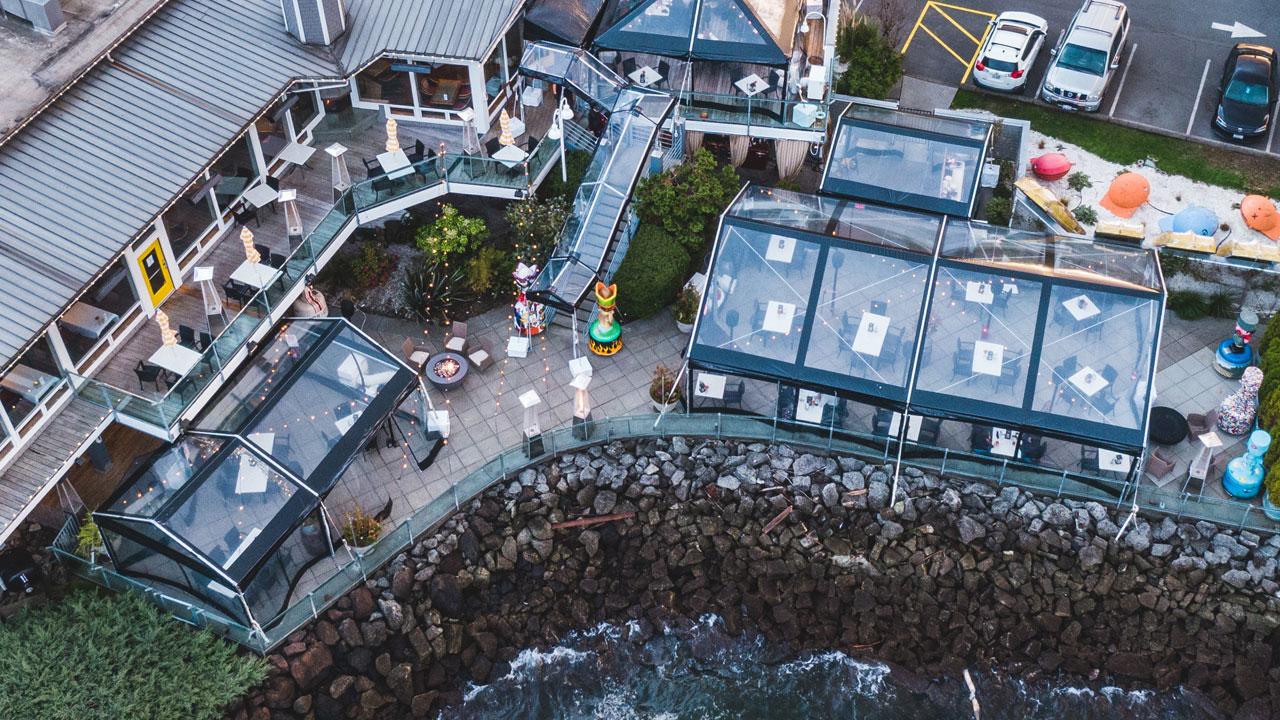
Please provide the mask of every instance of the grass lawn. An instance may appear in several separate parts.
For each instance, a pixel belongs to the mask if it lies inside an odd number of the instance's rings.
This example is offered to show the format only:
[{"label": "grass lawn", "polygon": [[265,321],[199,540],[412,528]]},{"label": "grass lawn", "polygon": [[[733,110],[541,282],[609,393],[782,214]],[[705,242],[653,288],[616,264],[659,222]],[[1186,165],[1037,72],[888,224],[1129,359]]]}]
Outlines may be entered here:
[{"label": "grass lawn", "polygon": [[1209,184],[1280,197],[1280,159],[1260,157],[1135,129],[1076,113],[1071,113],[1022,101],[964,90],[959,90],[953,103],[954,108],[981,108],[1002,116],[1028,120],[1035,130],[1083,148],[1111,162],[1128,165],[1148,157],[1152,158],[1160,170]]}]

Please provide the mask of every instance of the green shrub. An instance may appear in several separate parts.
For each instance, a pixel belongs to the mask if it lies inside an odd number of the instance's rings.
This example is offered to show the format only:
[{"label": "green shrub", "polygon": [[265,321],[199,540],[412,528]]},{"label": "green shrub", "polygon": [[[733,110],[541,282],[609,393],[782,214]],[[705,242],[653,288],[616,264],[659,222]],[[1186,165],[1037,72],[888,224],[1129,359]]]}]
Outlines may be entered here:
[{"label": "green shrub", "polygon": [[713,155],[701,147],[687,162],[677,165],[665,172],[646,178],[639,183],[633,198],[637,214],[644,223],[660,226],[686,248],[690,255],[700,258],[715,226],[715,220],[740,188],[739,179],[731,166],[719,166]]},{"label": "green shrub", "polygon": [[479,294],[487,293],[493,288],[497,280],[505,271],[509,271],[510,262],[507,254],[497,247],[486,245],[467,260],[465,268],[467,285],[472,292]]},{"label": "green shrub", "polygon": [[1269,467],[1266,475],[1264,479],[1264,487],[1268,498],[1273,506],[1280,507],[1280,463],[1273,463]]},{"label": "green shrub", "polygon": [[1211,294],[1207,299],[1207,314],[1212,317],[1222,319],[1235,319],[1238,314],[1238,306],[1236,301],[1232,295],[1226,292],[1219,291]]},{"label": "green shrub", "polygon": [[657,225],[642,225],[631,242],[627,252],[614,278],[618,286],[618,308],[628,321],[642,319],[653,315],[672,302],[682,286],[690,260],[689,255],[679,242]]},{"label": "green shrub", "polygon": [[1082,171],[1077,171],[1070,174],[1067,179],[1067,186],[1078,194],[1085,189],[1092,187],[1092,183],[1087,174]]},{"label": "green shrub", "polygon": [[1094,225],[1098,222],[1098,216],[1096,211],[1092,206],[1082,205],[1072,209],[1072,215],[1080,222],[1085,224]]},{"label": "green shrub", "polygon": [[350,270],[353,274],[355,283],[354,289],[366,290],[385,283],[395,269],[396,263],[396,257],[387,251],[381,243],[373,240],[365,240],[359,247],[356,253],[350,262]]},{"label": "green shrub", "polygon": [[446,261],[432,260],[427,258],[416,268],[406,274],[403,291],[406,305],[424,319],[450,322],[458,312],[459,306],[474,299],[467,287],[465,267],[451,265]]},{"label": "green shrub", "polygon": [[551,170],[538,190],[538,196],[544,199],[561,198],[570,202],[576,193],[592,157],[591,153],[580,150],[566,150],[566,166],[568,182],[562,181],[559,167]]},{"label": "green shrub", "polygon": [[266,661],[237,652],[237,647],[206,632],[197,632],[163,615],[144,600],[132,594],[110,595],[81,589],[56,602],[24,610],[9,621],[0,622],[0,717],[48,720],[86,720],[92,718],[163,718],[203,720],[223,717],[225,707],[266,678]]},{"label": "green shrub", "polygon": [[83,515],[77,537],[76,554],[81,557],[88,559],[95,548],[101,547],[103,543],[99,530],[93,518],[92,513],[86,510]]},{"label": "green shrub", "polygon": [[859,21],[846,31],[843,27],[838,33],[837,48],[841,48],[839,32],[847,34],[844,47],[847,52],[847,68],[837,79],[836,88],[837,92],[855,96],[876,99],[885,99],[903,74],[902,56],[881,31],[877,24],[864,19]]},{"label": "green shrub", "polygon": [[445,204],[440,207],[440,213],[432,224],[419,229],[415,241],[418,248],[434,258],[443,260],[454,254],[463,253],[484,240],[488,233],[486,224],[482,218],[474,218],[463,215],[453,205]]},{"label": "green shrub", "polygon": [[1158,256],[1161,268],[1166,280],[1175,275],[1188,273],[1191,265],[1191,260],[1184,256],[1174,254],[1170,252],[1161,252]]},{"label": "green shrub", "polygon": [[504,212],[504,218],[512,229],[512,242],[516,261],[542,265],[550,255],[569,214],[570,202],[566,198],[555,196],[543,201],[533,197],[508,205]]},{"label": "green shrub", "polygon": [[1180,318],[1186,320],[1196,320],[1205,317],[1208,312],[1208,304],[1204,295],[1194,291],[1176,290],[1168,293],[1167,300],[1167,308]]},{"label": "green shrub", "polygon": [[1280,335],[1280,323],[1273,323],[1269,321],[1263,321],[1265,323],[1261,332],[1256,332],[1251,343],[1256,358],[1260,359],[1274,343],[1278,335]]},{"label": "green shrub", "polygon": [[985,216],[988,223],[1006,227],[1010,225],[1012,214],[1012,203],[1009,197],[1005,197],[994,196],[987,200],[985,207]]}]

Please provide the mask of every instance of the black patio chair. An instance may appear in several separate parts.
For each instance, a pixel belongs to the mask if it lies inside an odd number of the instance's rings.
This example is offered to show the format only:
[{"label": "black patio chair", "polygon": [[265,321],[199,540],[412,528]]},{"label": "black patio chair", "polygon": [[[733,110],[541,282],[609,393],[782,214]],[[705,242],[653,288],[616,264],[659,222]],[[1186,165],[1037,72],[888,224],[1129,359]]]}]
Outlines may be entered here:
[{"label": "black patio chair", "polygon": [[922,444],[936,446],[938,442],[942,420],[935,418],[921,418],[918,438],[918,442]]},{"label": "black patio chair", "polygon": [[375,193],[381,195],[391,194],[393,191],[393,185],[392,180],[383,174],[372,178],[371,186]]},{"label": "black patio chair", "polygon": [[660,80],[654,83],[655,87],[669,86],[669,80],[671,72],[670,64],[666,60],[662,61],[659,61],[657,70],[658,74],[662,76]]},{"label": "black patio chair", "polygon": [[196,331],[191,327],[184,324],[179,324],[178,329],[179,343],[184,346],[191,349],[198,350],[202,349],[197,344],[196,335]]},{"label": "black patio chair", "polygon": [[379,166],[372,168],[366,168],[366,180],[374,179],[385,176],[385,171]]},{"label": "black patio chair", "polygon": [[1001,373],[995,380],[996,388],[997,392],[1003,388],[1014,389],[1022,374],[1022,367],[1020,359],[1013,362],[1007,362],[1002,365]]},{"label": "black patio chair", "polygon": [[242,308],[252,299],[255,290],[250,286],[232,279],[228,279],[223,285],[224,293],[227,299],[234,301]]},{"label": "black patio chair", "polygon": [[892,418],[893,412],[885,408],[877,408],[874,413],[872,419],[872,431],[874,435],[885,437],[889,436],[889,431],[892,424]]},{"label": "black patio chair", "polygon": [[421,139],[416,139],[412,150],[406,154],[411,163],[416,163],[424,159],[426,151],[425,145]]},{"label": "black patio chair", "polygon": [[992,444],[992,428],[981,425],[972,425],[970,433],[970,450],[978,454],[990,455]]},{"label": "black patio chair", "polygon": [[972,376],[972,370],[974,347],[974,342],[965,340],[957,339],[957,347],[953,359],[953,378],[963,376]]},{"label": "black patio chair", "polygon": [[381,171],[381,165],[377,159],[362,158],[362,162],[365,167],[367,172]]},{"label": "black patio chair", "polygon": [[270,267],[281,270],[285,268],[288,258],[284,255],[272,252],[263,258]]},{"label": "black patio chair", "polygon": [[140,385],[140,390],[145,390],[145,383],[152,383],[155,389],[158,391],[162,390],[161,383],[161,375],[164,369],[147,363],[145,361],[139,360],[134,370]]},{"label": "black patio chair", "polygon": [[739,380],[736,386],[726,386],[722,400],[725,406],[732,405],[742,409],[745,392],[745,381]]},{"label": "black patio chair", "polygon": [[203,351],[207,351],[213,344],[213,338],[210,333],[201,331],[199,334],[200,349]]},{"label": "black patio chair", "polygon": [[257,252],[262,258],[262,262],[266,262],[266,259],[270,257],[271,251],[269,247],[263,244],[258,243],[254,243],[254,247]]},{"label": "black patio chair", "polygon": [[629,77],[634,72],[637,70],[637,61],[633,58],[629,57],[622,60],[622,74]]},{"label": "black patio chair", "polygon": [[1024,461],[1033,464],[1039,464],[1047,450],[1047,446],[1044,440],[1040,436],[1025,434],[1021,435],[1018,453],[1019,457]]},{"label": "black patio chair", "polygon": [[526,148],[529,153],[533,153],[541,140],[542,139],[538,136],[531,134],[527,134],[526,143]]},{"label": "black patio chair", "polygon": [[490,138],[485,144],[486,155],[491,157],[501,149],[501,144],[499,139],[495,137],[496,138]]},{"label": "black patio chair", "polygon": [[1093,447],[1081,446],[1081,452],[1079,469],[1082,471],[1089,471],[1096,472],[1099,470],[1098,457],[1098,449]]},{"label": "black patio chair", "polygon": [[256,227],[261,227],[261,222],[258,211],[258,208],[250,204],[246,204],[243,208],[235,213],[234,217],[235,223],[240,225],[245,226],[252,220]]}]

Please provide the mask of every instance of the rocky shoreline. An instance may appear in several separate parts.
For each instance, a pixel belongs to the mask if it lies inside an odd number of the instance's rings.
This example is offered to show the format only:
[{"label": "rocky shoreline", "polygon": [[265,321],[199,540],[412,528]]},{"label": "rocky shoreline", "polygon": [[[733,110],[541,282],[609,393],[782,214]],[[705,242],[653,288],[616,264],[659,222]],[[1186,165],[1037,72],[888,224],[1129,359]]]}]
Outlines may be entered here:
[{"label": "rocky shoreline", "polygon": [[[1052,677],[1168,690],[1180,686],[1203,701],[1206,716],[1261,719],[1280,716],[1280,538],[1219,529],[1212,524],[1138,519],[1114,542],[1125,517],[1102,505],[1037,497],[1013,487],[950,481],[909,468],[901,484],[908,497],[894,513],[887,509],[890,469],[846,457],[823,457],[780,446],[679,437],[615,443],[560,457],[490,490],[338,603],[269,658],[273,669],[266,684],[227,713],[237,720],[429,717],[459,702],[466,687],[500,678],[523,647],[554,645],[567,632],[605,622],[626,623],[639,642],[667,623],[715,612],[731,632],[749,628],[797,650],[830,648],[904,667],[924,677],[957,677],[963,668],[993,667],[1027,678]],[[613,514],[622,518],[587,526],[559,527],[562,522]]]}]

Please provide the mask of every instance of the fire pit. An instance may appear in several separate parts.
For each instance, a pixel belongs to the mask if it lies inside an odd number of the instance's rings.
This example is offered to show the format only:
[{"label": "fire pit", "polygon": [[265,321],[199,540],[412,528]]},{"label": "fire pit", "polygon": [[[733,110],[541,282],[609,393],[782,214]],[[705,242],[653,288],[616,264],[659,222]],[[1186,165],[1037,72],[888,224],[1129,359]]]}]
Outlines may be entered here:
[{"label": "fire pit", "polygon": [[468,360],[460,354],[451,352],[443,352],[430,357],[424,367],[424,374],[426,378],[433,386],[442,391],[447,391],[461,384],[467,374],[469,367]]}]

